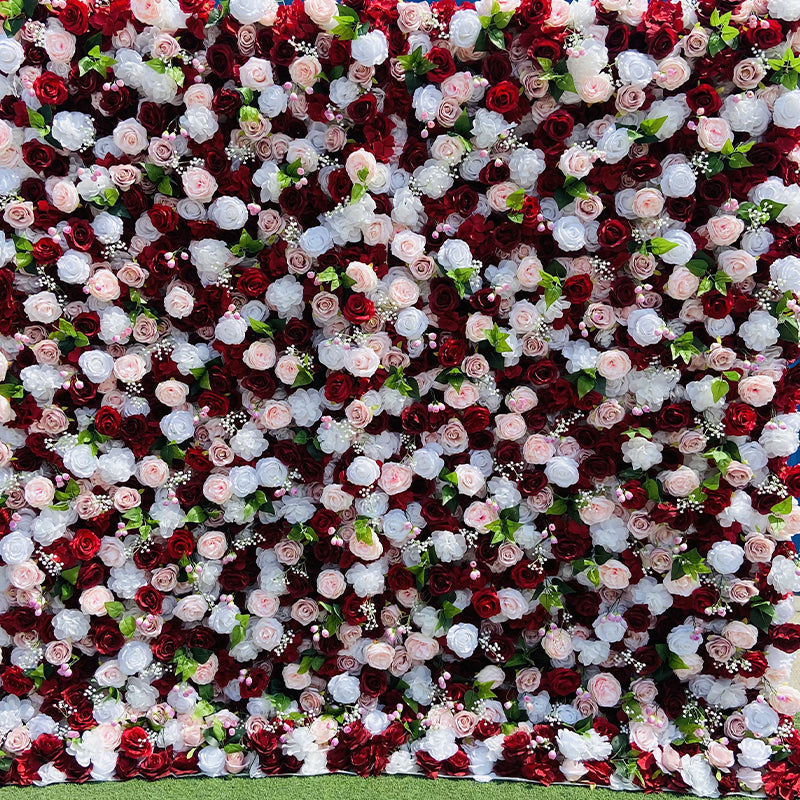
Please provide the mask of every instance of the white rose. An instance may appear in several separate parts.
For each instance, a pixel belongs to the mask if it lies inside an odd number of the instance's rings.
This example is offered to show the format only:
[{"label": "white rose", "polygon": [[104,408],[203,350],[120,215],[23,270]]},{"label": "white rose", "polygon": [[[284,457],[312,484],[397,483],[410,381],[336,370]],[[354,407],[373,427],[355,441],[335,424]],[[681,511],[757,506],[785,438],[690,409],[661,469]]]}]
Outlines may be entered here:
[{"label": "white rose", "polygon": [[227,230],[237,230],[243,228],[248,219],[248,211],[244,202],[237,197],[227,196],[218,197],[209,207],[208,212],[208,219],[215,223],[220,229]]},{"label": "white rose", "polygon": [[645,438],[638,436],[623,442],[622,447],[623,458],[627,462],[635,469],[647,470],[661,462],[662,458],[663,445]]},{"label": "white rose", "polygon": [[579,473],[577,464],[573,459],[562,456],[556,456],[548,461],[544,471],[546,476],[551,483],[563,488],[568,487],[578,482],[579,478]]},{"label": "white rose", "polygon": [[668,197],[688,197],[695,193],[696,187],[696,179],[694,173],[688,164],[671,164],[664,168],[660,180],[660,187],[663,194]]},{"label": "white rose", "polygon": [[343,704],[351,704],[356,702],[360,696],[361,692],[358,678],[348,674],[339,674],[334,676],[328,681],[327,690],[335,702]]},{"label": "white rose", "polygon": [[194,435],[194,417],[191,411],[175,410],[164,416],[160,422],[160,428],[163,434],[168,440],[179,444],[193,437]]},{"label": "white rose", "polygon": [[233,17],[242,24],[252,24],[257,22],[267,15],[271,4],[271,0],[231,0],[230,5],[230,12]]},{"label": "white rose", "polygon": [[368,486],[376,482],[380,476],[381,471],[376,461],[370,458],[363,456],[356,456],[347,469],[347,478],[351,483],[362,486]]},{"label": "white rose", "polygon": [[102,383],[112,374],[114,365],[114,359],[111,355],[104,351],[98,350],[87,350],[82,353],[78,360],[78,364],[88,379],[93,383]]},{"label": "white rose", "polygon": [[351,41],[351,54],[353,59],[366,66],[376,66],[383,63],[388,57],[388,43],[384,33],[379,30],[374,30]]},{"label": "white rose", "polygon": [[706,560],[709,566],[717,572],[721,574],[732,574],[738,571],[744,561],[744,551],[742,547],[736,544],[726,541],[720,541],[713,544],[707,555]]},{"label": "white rose", "polygon": [[449,27],[450,37],[450,41],[458,47],[469,48],[474,46],[481,31],[482,27],[479,15],[473,9],[458,9],[451,18]]},{"label": "white rose", "polygon": [[23,47],[16,39],[4,36],[0,40],[0,72],[10,75],[17,72],[25,58],[25,53]]},{"label": "white rose", "polygon": [[90,626],[88,618],[80,611],[73,609],[65,609],[56,614],[52,621],[53,629],[56,639],[67,641],[76,641],[85,637],[89,631]]},{"label": "white rose", "polygon": [[628,317],[627,323],[628,333],[638,345],[647,346],[656,344],[660,342],[662,338],[662,331],[665,326],[664,322],[653,309],[635,309]]},{"label": "white rose", "polygon": [[773,120],[775,124],[783,128],[792,129],[800,126],[800,90],[793,90],[784,92],[775,102],[773,109]]},{"label": "white rose", "polygon": [[153,657],[151,649],[147,643],[138,641],[131,641],[123,645],[117,657],[121,671],[127,675],[133,675],[140,672],[148,667],[152,663]]},{"label": "white rose", "polygon": [[333,245],[333,239],[330,232],[327,228],[320,226],[307,229],[301,236],[298,243],[300,248],[308,254],[312,258],[316,258],[329,250]]},{"label": "white rose", "polygon": [[470,623],[457,623],[450,628],[447,634],[447,646],[460,658],[467,658],[471,657],[477,647],[479,631],[477,627]]},{"label": "white rose", "polygon": [[56,261],[57,273],[60,280],[70,284],[81,284],[85,283],[89,276],[91,271],[91,260],[87,254],[73,250],[68,250]]},{"label": "white rose", "polygon": [[578,217],[569,215],[560,218],[555,223],[553,229],[553,236],[562,251],[574,251],[582,249],[586,242],[586,231],[584,225]]}]

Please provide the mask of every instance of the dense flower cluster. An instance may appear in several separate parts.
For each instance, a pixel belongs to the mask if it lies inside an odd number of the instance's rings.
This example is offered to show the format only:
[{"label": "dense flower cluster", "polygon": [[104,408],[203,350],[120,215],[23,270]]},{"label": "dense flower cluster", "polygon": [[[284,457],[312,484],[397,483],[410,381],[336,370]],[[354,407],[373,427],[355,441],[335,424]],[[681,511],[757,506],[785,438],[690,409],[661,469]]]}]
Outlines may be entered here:
[{"label": "dense flower cluster", "polygon": [[3,0],[0,46],[0,748],[3,780],[21,784],[190,774],[358,772],[520,778],[717,794],[760,790],[790,800],[800,791],[799,691],[788,683],[800,627],[789,622],[800,571],[791,536],[800,532],[800,468],[785,463],[798,446],[800,373],[786,369],[798,354],[800,207],[800,4],[795,0],[610,0],[348,1],[198,0]]}]

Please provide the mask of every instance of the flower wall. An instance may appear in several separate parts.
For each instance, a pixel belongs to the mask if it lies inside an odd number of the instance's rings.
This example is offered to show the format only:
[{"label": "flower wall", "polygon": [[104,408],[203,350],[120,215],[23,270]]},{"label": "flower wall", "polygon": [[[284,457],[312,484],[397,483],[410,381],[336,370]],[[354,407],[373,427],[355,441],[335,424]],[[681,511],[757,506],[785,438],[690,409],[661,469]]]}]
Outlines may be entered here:
[{"label": "flower wall", "polygon": [[482,0],[478,3],[307,0],[279,6],[272,0],[3,0],[0,46],[0,749],[0,775],[10,784],[202,775],[349,772],[516,778],[717,794],[760,791],[789,800],[800,788],[799,690],[788,683],[800,627],[790,621],[800,570],[791,537],[800,531],[800,468],[785,461],[798,448],[800,374],[787,368],[798,357],[800,262],[800,5],[796,1]]}]

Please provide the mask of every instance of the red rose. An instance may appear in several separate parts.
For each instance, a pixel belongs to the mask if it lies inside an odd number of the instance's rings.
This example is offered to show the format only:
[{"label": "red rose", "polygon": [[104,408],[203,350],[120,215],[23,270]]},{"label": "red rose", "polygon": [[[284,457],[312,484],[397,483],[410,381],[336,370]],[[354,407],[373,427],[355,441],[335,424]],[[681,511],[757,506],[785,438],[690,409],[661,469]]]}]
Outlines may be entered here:
[{"label": "red rose", "polygon": [[375,307],[373,302],[365,297],[362,293],[353,293],[347,300],[343,309],[343,314],[346,319],[353,324],[358,325],[362,325],[368,322],[375,314]]},{"label": "red rose", "polygon": [[166,234],[171,232],[177,229],[180,219],[176,211],[172,207],[160,204],[156,204],[148,211],[148,215],[152,224],[158,232]]},{"label": "red rose", "polygon": [[500,613],[501,609],[499,599],[496,592],[493,588],[485,588],[479,590],[472,595],[472,605],[478,615],[483,619],[487,619]]},{"label": "red rose", "polygon": [[89,27],[88,22],[88,6],[79,0],[67,0],[66,5],[60,9],[58,16],[61,23],[65,30],[76,35],[80,35],[86,33]]},{"label": "red rose", "polygon": [[794,623],[785,623],[770,628],[770,643],[782,651],[789,653],[793,653],[800,649],[800,624]]},{"label": "red rose", "polygon": [[429,61],[433,62],[435,66],[427,72],[426,78],[431,82],[439,83],[456,73],[456,68],[455,63],[451,54],[447,49],[439,47],[433,47],[425,56]]},{"label": "red rose", "polygon": [[518,86],[510,81],[504,80],[490,88],[486,96],[486,107],[490,110],[504,115],[514,111],[519,104],[520,90]]},{"label": "red rose", "polygon": [[36,262],[43,265],[53,262],[59,258],[62,254],[62,249],[55,241],[44,236],[33,245],[32,256]]},{"label": "red rose", "polygon": [[734,402],[729,405],[725,412],[725,431],[728,435],[737,436],[746,436],[754,429],[757,423],[757,412],[752,406],[742,403]]},{"label": "red rose", "polygon": [[95,416],[95,427],[98,433],[105,436],[115,437],[119,430],[121,422],[121,416],[118,411],[110,406],[105,405],[100,408]]},{"label": "red rose", "polygon": [[76,558],[82,561],[89,561],[98,553],[101,546],[100,539],[91,531],[84,528],[77,531],[70,544],[70,546]]},{"label": "red rose", "polygon": [[122,752],[131,757],[140,759],[152,754],[152,745],[145,729],[139,726],[135,726],[124,730],[121,737],[120,748]]},{"label": "red rose", "polygon": [[160,614],[162,609],[163,601],[163,595],[152,586],[146,585],[138,589],[134,597],[134,600],[142,611],[154,614]]},{"label": "red rose", "polygon": [[31,693],[34,687],[34,683],[31,679],[24,675],[22,669],[16,666],[7,666],[2,674],[2,685],[4,690],[10,694],[20,697],[23,697]]},{"label": "red rose", "polygon": [[590,297],[593,289],[593,285],[590,276],[583,274],[570,276],[565,282],[563,288],[563,295],[572,303],[583,303]]},{"label": "red rose", "polygon": [[65,102],[69,95],[65,84],[63,78],[50,71],[44,71],[40,76],[36,78],[33,84],[34,92],[37,98],[42,104],[49,105],[59,105]]},{"label": "red rose", "polygon": [[354,391],[355,382],[351,376],[343,372],[333,372],[327,376],[324,390],[325,398],[332,403],[342,403],[351,397]]}]

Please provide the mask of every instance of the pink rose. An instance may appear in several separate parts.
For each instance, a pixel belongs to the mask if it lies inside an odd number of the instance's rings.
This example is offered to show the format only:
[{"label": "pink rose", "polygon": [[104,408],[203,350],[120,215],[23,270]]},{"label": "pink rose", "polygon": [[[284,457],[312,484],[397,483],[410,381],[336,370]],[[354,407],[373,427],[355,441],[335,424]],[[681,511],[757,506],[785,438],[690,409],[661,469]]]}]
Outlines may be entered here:
[{"label": "pink rose", "polygon": [[611,559],[598,566],[601,584],[609,588],[618,590],[625,589],[630,583],[631,573],[630,569],[621,562],[615,559]]},{"label": "pink rose", "polygon": [[775,395],[776,391],[774,381],[766,375],[751,375],[740,380],[737,385],[739,397],[746,403],[755,407],[761,407],[771,402]]},{"label": "pink rose", "polygon": [[411,659],[418,662],[423,662],[432,659],[438,655],[440,651],[439,643],[434,639],[416,631],[408,636],[405,642],[405,647],[408,654]]},{"label": "pink rose", "polygon": [[368,665],[376,669],[384,671],[389,669],[394,659],[395,651],[393,647],[385,642],[374,642],[366,648],[364,656]]},{"label": "pink rose", "polygon": [[182,173],[182,186],[187,197],[198,202],[205,203],[210,202],[213,198],[218,186],[216,179],[206,170],[200,167],[190,166]]},{"label": "pink rose", "polygon": [[523,457],[527,463],[540,465],[545,464],[555,455],[555,450],[548,438],[540,434],[533,434],[527,439],[523,448]]},{"label": "pink rose", "polygon": [[249,593],[247,600],[247,609],[250,614],[259,617],[273,617],[279,608],[279,600],[275,595],[264,591],[259,588]]},{"label": "pink rose", "polygon": [[676,470],[666,473],[662,480],[663,487],[667,492],[675,497],[687,497],[699,487],[700,483],[699,477],[695,471],[689,467],[685,466],[680,466]]},{"label": "pink rose", "polygon": [[232,488],[227,474],[211,474],[206,478],[202,489],[204,497],[211,502],[221,506],[232,497]]},{"label": "pink rose", "polygon": [[590,679],[587,684],[587,689],[600,707],[615,707],[620,701],[622,692],[620,683],[611,673],[599,673]]},{"label": "pink rose", "polygon": [[207,531],[197,540],[197,552],[203,558],[213,560],[219,560],[224,556],[227,550],[227,542],[225,536],[221,532],[215,531]]},{"label": "pink rose", "polygon": [[343,576],[338,570],[328,569],[321,571],[317,577],[317,590],[325,599],[336,599],[342,595],[346,589],[346,583]]}]

